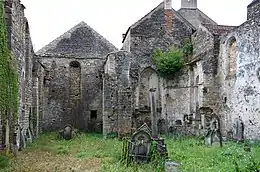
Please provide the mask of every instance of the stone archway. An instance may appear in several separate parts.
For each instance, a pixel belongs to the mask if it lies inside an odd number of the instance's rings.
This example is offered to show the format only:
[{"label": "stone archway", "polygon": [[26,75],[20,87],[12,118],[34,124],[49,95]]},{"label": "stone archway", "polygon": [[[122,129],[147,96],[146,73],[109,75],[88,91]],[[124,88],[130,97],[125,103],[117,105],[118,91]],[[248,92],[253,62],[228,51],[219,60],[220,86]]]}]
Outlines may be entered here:
[{"label": "stone archway", "polygon": [[156,107],[156,111],[157,113],[160,109],[160,92],[159,81],[159,77],[157,73],[154,69],[150,68],[145,68],[140,74],[138,88],[139,86],[138,93],[138,116],[137,114],[134,118],[135,124],[133,125],[137,128],[140,127],[143,123],[147,123],[150,128],[151,126],[151,108],[150,93],[150,89],[155,89],[154,95]]}]

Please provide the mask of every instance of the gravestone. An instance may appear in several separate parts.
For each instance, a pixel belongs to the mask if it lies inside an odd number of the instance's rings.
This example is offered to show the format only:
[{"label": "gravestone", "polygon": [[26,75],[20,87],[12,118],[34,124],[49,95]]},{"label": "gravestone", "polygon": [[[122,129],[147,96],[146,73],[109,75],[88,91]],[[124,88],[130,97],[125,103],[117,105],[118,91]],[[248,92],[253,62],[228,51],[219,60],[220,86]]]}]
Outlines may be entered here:
[{"label": "gravestone", "polygon": [[233,138],[233,132],[234,131],[231,130],[227,131],[227,135],[226,140],[230,141],[233,140],[234,136]]},{"label": "gravestone", "polygon": [[239,117],[236,122],[235,135],[235,140],[238,142],[243,142],[244,140],[244,124],[240,116]]},{"label": "gravestone", "polygon": [[159,154],[162,157],[166,158],[169,156],[168,155],[165,143],[164,144],[164,139],[158,138],[153,138],[152,136],[152,132],[148,125],[145,123],[135,131],[133,134],[130,141],[129,142],[129,153],[128,155],[132,161],[139,162],[147,162],[150,160],[151,156],[151,148],[152,144],[156,143],[156,150]]},{"label": "gravestone", "polygon": [[63,129],[59,131],[60,138],[61,137],[65,139],[65,140],[69,140],[72,139],[73,133],[73,129],[72,125],[68,124],[63,128]]},{"label": "gravestone", "polygon": [[213,113],[212,118],[210,122],[210,126],[207,128],[207,132],[205,138],[205,144],[208,145],[217,145],[221,147],[222,147],[222,136],[220,130],[220,120],[216,114],[214,114]]},{"label": "gravestone", "polygon": [[151,130],[146,123],[139,128],[137,130],[132,136],[131,139],[129,146],[129,155],[132,160],[136,162],[141,162],[150,160],[149,159],[150,148],[152,141],[152,139],[151,134],[152,134]]},{"label": "gravestone", "polygon": [[65,140],[69,140],[72,139],[72,131],[73,129],[71,125],[68,125],[64,127],[64,129],[63,136]]},{"label": "gravestone", "polygon": [[167,133],[167,123],[165,119],[159,119],[157,123],[158,127],[158,130],[160,134],[164,134]]}]

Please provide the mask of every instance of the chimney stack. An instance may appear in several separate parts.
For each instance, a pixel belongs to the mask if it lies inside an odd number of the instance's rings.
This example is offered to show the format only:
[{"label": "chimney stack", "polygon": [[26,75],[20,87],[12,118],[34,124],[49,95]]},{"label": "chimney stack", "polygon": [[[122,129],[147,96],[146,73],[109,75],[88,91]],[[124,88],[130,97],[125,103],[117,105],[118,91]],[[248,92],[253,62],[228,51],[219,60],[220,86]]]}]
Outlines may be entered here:
[{"label": "chimney stack", "polygon": [[164,9],[172,9],[172,0],[164,0]]},{"label": "chimney stack", "polygon": [[197,0],[182,0],[181,3],[181,8],[194,9],[198,8],[197,7]]},{"label": "chimney stack", "polygon": [[173,15],[172,4],[172,0],[164,0],[164,7],[165,23],[165,29],[168,34],[171,34],[173,30]]}]

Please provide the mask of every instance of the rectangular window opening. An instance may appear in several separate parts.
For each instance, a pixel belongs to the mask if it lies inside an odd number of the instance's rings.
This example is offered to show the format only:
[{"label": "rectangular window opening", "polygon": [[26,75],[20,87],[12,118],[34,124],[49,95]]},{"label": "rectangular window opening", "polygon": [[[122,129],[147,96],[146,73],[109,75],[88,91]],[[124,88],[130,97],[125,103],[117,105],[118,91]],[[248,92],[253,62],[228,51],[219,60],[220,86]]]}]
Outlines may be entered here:
[{"label": "rectangular window opening", "polygon": [[91,119],[97,119],[97,110],[91,110]]}]

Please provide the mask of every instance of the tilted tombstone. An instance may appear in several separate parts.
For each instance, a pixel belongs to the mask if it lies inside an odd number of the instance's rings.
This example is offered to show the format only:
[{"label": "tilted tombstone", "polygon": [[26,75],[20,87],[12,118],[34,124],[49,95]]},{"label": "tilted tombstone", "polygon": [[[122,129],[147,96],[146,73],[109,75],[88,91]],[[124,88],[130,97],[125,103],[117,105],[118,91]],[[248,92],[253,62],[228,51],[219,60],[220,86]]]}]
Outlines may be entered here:
[{"label": "tilted tombstone", "polygon": [[215,114],[214,115],[213,113],[212,118],[210,122],[210,125],[207,130],[207,132],[205,138],[205,144],[208,145],[218,145],[222,147],[222,136],[220,130],[220,121],[219,117]]},{"label": "tilted tombstone", "polygon": [[235,131],[235,140],[238,142],[243,142],[244,140],[244,124],[240,116],[239,117],[236,122],[236,124],[235,128],[236,126]]}]

